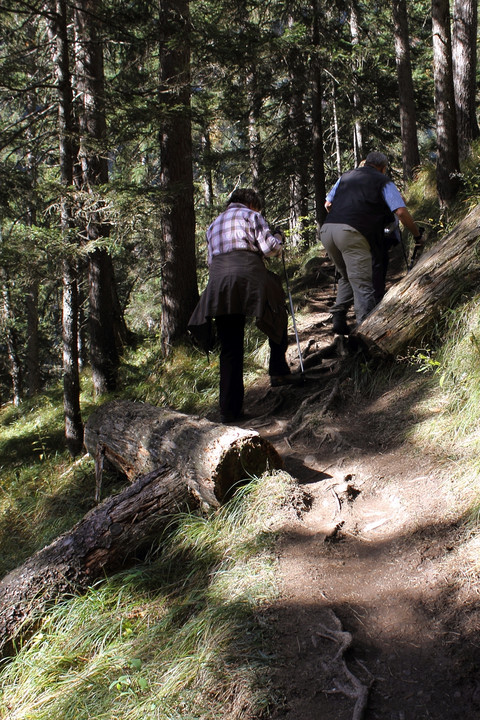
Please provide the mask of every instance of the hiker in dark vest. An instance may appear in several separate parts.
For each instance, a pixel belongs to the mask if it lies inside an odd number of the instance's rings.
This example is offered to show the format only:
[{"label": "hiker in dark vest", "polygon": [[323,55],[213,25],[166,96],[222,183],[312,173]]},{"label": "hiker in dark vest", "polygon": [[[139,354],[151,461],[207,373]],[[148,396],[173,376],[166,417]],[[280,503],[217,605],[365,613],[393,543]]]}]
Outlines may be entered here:
[{"label": "hiker in dark vest", "polygon": [[377,304],[372,276],[372,257],[381,257],[383,253],[384,229],[391,221],[393,212],[419,243],[422,232],[407,209],[404,200],[395,185],[386,175],[388,160],[382,152],[372,152],[367,155],[364,165],[343,174],[328,194],[325,205],[328,215],[321,229],[321,241],[340,275],[335,305],[332,309],[333,331],[338,334],[348,334],[349,330],[346,320],[347,312],[353,302],[357,325],[361,323]]}]

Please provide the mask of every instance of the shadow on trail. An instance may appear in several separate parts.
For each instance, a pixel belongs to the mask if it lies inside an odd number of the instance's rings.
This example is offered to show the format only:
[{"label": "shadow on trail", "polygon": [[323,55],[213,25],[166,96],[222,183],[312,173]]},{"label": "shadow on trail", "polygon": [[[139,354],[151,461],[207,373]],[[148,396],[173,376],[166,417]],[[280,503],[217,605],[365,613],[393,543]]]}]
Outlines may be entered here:
[{"label": "shadow on trail", "polygon": [[[478,607],[464,607],[458,597],[455,579],[449,576],[443,561],[461,543],[465,517],[452,521],[424,525],[410,532],[399,531],[376,541],[367,541],[354,536],[342,537],[335,543],[310,531],[290,532],[282,537],[283,574],[287,577],[285,598],[269,611],[277,636],[272,677],[285,699],[284,705],[273,712],[270,720],[351,720],[360,716],[368,720],[477,720],[480,715],[480,682],[477,677],[480,658],[480,625]],[[369,691],[364,715],[355,715],[356,689],[358,682]],[[295,568],[297,588],[290,587],[288,563]],[[343,668],[338,665],[339,655],[343,660]]]}]

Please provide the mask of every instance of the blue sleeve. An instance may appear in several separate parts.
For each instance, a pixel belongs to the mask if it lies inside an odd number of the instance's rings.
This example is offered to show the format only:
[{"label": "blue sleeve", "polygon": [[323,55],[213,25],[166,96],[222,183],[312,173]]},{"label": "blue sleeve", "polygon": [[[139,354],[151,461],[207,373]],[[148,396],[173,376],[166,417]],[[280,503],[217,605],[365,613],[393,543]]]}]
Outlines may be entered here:
[{"label": "blue sleeve", "polygon": [[383,196],[389,208],[392,212],[401,207],[405,207],[405,202],[397,188],[393,182],[389,181],[383,188]]},{"label": "blue sleeve", "polygon": [[328,193],[326,197],[327,202],[332,202],[335,195],[335,193],[340,181],[340,177]]}]

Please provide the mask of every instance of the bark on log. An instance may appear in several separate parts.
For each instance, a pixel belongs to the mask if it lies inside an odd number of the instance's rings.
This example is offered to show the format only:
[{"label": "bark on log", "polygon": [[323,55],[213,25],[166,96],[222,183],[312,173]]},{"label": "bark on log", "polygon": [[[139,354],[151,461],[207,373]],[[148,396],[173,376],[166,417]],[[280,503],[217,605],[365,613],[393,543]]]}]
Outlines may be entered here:
[{"label": "bark on log", "polygon": [[13,651],[15,641],[28,635],[50,602],[62,595],[83,592],[96,580],[129,564],[142,549],[149,546],[171,520],[172,515],[203,506],[216,507],[231,494],[235,485],[249,476],[261,474],[268,468],[281,468],[281,458],[270,443],[251,430],[217,425],[200,418],[196,418],[138,403],[115,402],[102,405],[88,420],[85,436],[86,447],[94,456],[99,450],[134,483],[108,499],[90,512],[71,530],[58,538],[0,581],[0,657]]},{"label": "bark on log", "polygon": [[480,278],[480,204],[444,238],[423,255],[415,266],[405,277],[389,290],[382,301],[366,319],[360,324],[353,334],[362,340],[372,354],[383,356],[395,356],[422,337],[431,325],[447,307],[451,307],[457,302],[462,294],[470,294],[478,289]]},{"label": "bark on log", "polygon": [[130,479],[149,472],[165,462],[172,467],[176,467],[186,479],[193,493],[209,505],[219,504],[227,498],[236,484],[248,477],[261,474],[268,469],[282,468],[282,461],[274,447],[254,430],[217,424],[196,416],[191,416],[147,404],[125,401],[113,401],[100,406],[90,417],[85,428],[85,446],[93,457],[103,456]]},{"label": "bark on log", "polygon": [[194,507],[195,502],[188,486],[177,470],[164,466],[142,477],[118,494],[106,499],[102,504],[92,510],[70,531],[62,535],[49,545],[36,553],[21,566],[4,577],[0,582],[0,656],[11,653],[15,639],[29,634],[32,627],[50,602],[62,595],[85,591],[93,582],[107,573],[119,570],[130,559],[142,549],[149,546],[171,520],[172,514]]}]

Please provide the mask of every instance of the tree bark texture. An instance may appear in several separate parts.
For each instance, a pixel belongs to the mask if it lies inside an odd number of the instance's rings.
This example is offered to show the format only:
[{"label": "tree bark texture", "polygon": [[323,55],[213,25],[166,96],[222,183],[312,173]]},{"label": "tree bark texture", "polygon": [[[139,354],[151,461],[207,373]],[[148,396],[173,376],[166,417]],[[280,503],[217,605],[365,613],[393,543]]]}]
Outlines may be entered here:
[{"label": "tree bark texture", "polygon": [[445,309],[454,306],[462,294],[467,294],[478,291],[480,278],[480,204],[444,238],[423,255],[411,271],[399,282],[389,290],[381,302],[367,318],[359,325],[354,334],[364,342],[373,354],[387,356],[395,356],[404,351],[417,340],[427,333],[429,328]]},{"label": "tree bark texture", "polygon": [[67,448],[72,457],[76,457],[81,452],[83,445],[83,425],[80,406],[80,384],[78,354],[78,291],[76,265],[73,260],[65,258],[62,263],[63,269],[63,295],[62,318],[63,358],[63,383],[64,391],[63,396],[65,427],[65,436]]},{"label": "tree bark texture", "polygon": [[66,445],[71,455],[75,457],[81,450],[83,443],[83,426],[80,407],[80,385],[78,359],[78,292],[76,266],[73,249],[69,248],[68,232],[73,226],[72,212],[70,204],[66,198],[67,189],[72,187],[74,179],[74,148],[75,126],[73,115],[73,99],[72,80],[69,65],[68,13],[65,0],[56,0],[55,9],[48,22],[48,28],[52,49],[52,57],[57,88],[58,111],[59,160],[61,181],[65,191],[65,197],[61,201],[60,218],[61,228],[69,254],[65,253],[62,263],[63,283],[62,316],[63,366],[64,390],[63,395]]},{"label": "tree bark texture", "polygon": [[262,94],[258,83],[258,79],[255,67],[251,67],[247,73],[246,78],[246,96],[248,103],[248,132],[249,148],[250,166],[253,189],[262,196],[264,195],[262,183],[264,173],[263,164],[263,157],[259,127],[260,126],[262,111]]},{"label": "tree bark texture", "polygon": [[449,5],[449,0],[432,0],[433,67],[434,74],[437,147],[437,189],[440,205],[444,208],[448,208],[456,194],[459,186],[459,159],[452,62],[452,50]]},{"label": "tree bark texture", "polygon": [[79,157],[81,169],[80,189],[86,194],[82,206],[78,208],[82,223],[85,240],[95,248],[88,255],[89,268],[90,356],[93,382],[96,396],[100,396],[116,388],[120,349],[126,336],[123,317],[117,301],[116,281],[112,258],[107,250],[97,246],[98,241],[109,236],[110,227],[105,217],[105,205],[100,187],[108,183],[108,152],[106,134],[104,62],[102,39],[98,31],[97,15],[100,5],[97,0],[79,0],[75,7],[76,69],[75,79],[78,98],[79,141]]},{"label": "tree bark texture", "polygon": [[92,370],[92,376],[96,398],[116,389],[117,383],[117,374],[120,360],[115,331],[114,319],[114,290],[115,278],[112,258],[107,251],[101,248],[97,248],[88,254],[89,319],[90,339],[90,358]]},{"label": "tree bark texture", "polygon": [[[290,197],[289,226],[290,231],[289,242],[294,246],[302,244],[310,245],[306,220],[308,216],[308,166],[305,148],[309,148],[310,140],[305,111],[305,97],[306,91],[304,67],[306,59],[296,50],[290,50],[287,56],[289,79],[290,77],[288,104],[288,134],[290,142],[290,167],[288,168],[289,176]],[[289,22],[293,23],[293,17]]]},{"label": "tree bark texture", "polygon": [[135,482],[118,494],[108,498],[84,517],[75,527],[35,554],[20,567],[8,574],[0,583],[0,655],[10,653],[14,648],[14,643],[28,634],[49,603],[61,595],[83,592],[98,579],[127,565],[156,539],[171,521],[173,515],[199,508],[205,509],[218,507],[233,492],[235,485],[249,477],[283,465],[281,459],[272,445],[255,432],[234,427],[220,426],[206,420],[138,403],[120,401],[104,404],[90,417],[85,430],[85,443],[90,453],[97,458],[103,456]]},{"label": "tree bark texture", "polygon": [[480,135],[476,115],[476,85],[477,51],[478,5],[476,0],[454,0],[452,45],[453,59],[453,70],[459,149],[462,156],[468,155],[472,141]]},{"label": "tree bark texture", "polygon": [[10,654],[14,648],[15,641],[25,638],[50,602],[62,595],[84,591],[96,581],[107,573],[117,571],[126,565],[133,556],[152,542],[171,520],[172,514],[187,510],[198,504],[177,469],[162,466],[142,477],[118,494],[109,498],[86,515],[75,527],[35,554],[22,565],[4,577],[0,582],[0,656]]},{"label": "tree bark texture", "polygon": [[[25,384],[28,397],[33,397],[39,392],[41,384],[39,335],[39,279],[36,273],[33,274],[25,295],[27,330],[27,339],[25,351]],[[38,161],[34,128],[27,127],[25,134],[29,142],[26,157],[26,168],[30,186],[33,192],[37,189],[38,173]],[[26,225],[31,228],[37,224],[37,215],[35,202],[29,197],[26,212]],[[34,113],[38,103],[38,95],[34,89],[26,92],[28,113]],[[31,38],[34,35],[31,28]]]},{"label": "tree bark texture", "polygon": [[10,373],[12,382],[13,402],[14,406],[18,407],[22,399],[23,391],[23,380],[22,367],[18,350],[18,343],[17,334],[15,330],[15,318],[12,307],[9,286],[9,279],[6,270],[0,266],[0,285],[2,300],[0,312],[0,328],[3,332],[4,340],[7,350],[10,368]]},{"label": "tree bark texture", "polygon": [[406,0],[394,0],[392,4],[392,10],[394,26],[396,63],[399,92],[400,119],[402,146],[402,164],[404,181],[412,178],[414,168],[419,167],[420,161],[417,133],[416,117],[409,38],[407,7]]},{"label": "tree bark texture", "polygon": [[188,0],[160,0],[159,48],[160,52],[160,88],[159,97],[162,109],[162,127],[160,136],[161,184],[167,206],[162,215],[162,257],[161,280],[162,306],[161,331],[162,349],[165,356],[169,354],[172,344],[186,334],[188,321],[198,300],[195,247],[195,217],[193,187],[192,142],[190,89],[190,42],[191,30]]},{"label": "tree bark texture", "polygon": [[320,21],[320,12],[318,0],[313,2],[313,51],[311,64],[312,68],[312,158],[315,193],[316,243],[320,243],[320,229],[326,217],[325,200],[326,192],[323,126],[323,116],[322,101],[324,92],[322,74],[319,25]]},{"label": "tree bark texture", "polygon": [[138,476],[152,471],[164,462],[178,469],[189,485],[192,493],[211,505],[222,503],[231,493],[235,485],[250,476],[261,474],[269,468],[281,468],[282,462],[275,448],[255,431],[236,427],[215,424],[205,419],[146,404],[127,401],[116,401],[103,404],[90,416],[85,428],[85,446],[93,457],[104,457],[131,480]]},{"label": "tree bark texture", "polygon": [[27,316],[27,338],[25,364],[26,366],[26,387],[28,397],[33,397],[39,392],[41,385],[41,381],[39,353],[39,323],[38,300],[38,292],[39,284],[37,279],[33,279],[28,288],[25,296]]},{"label": "tree bark texture", "polygon": [[359,76],[362,71],[363,60],[361,52],[360,22],[359,9],[356,0],[350,1],[350,18],[349,16],[352,50],[352,68],[353,90],[353,146],[355,165],[356,167],[364,159],[363,140],[363,127],[361,115],[361,109],[362,103],[360,89]]}]

